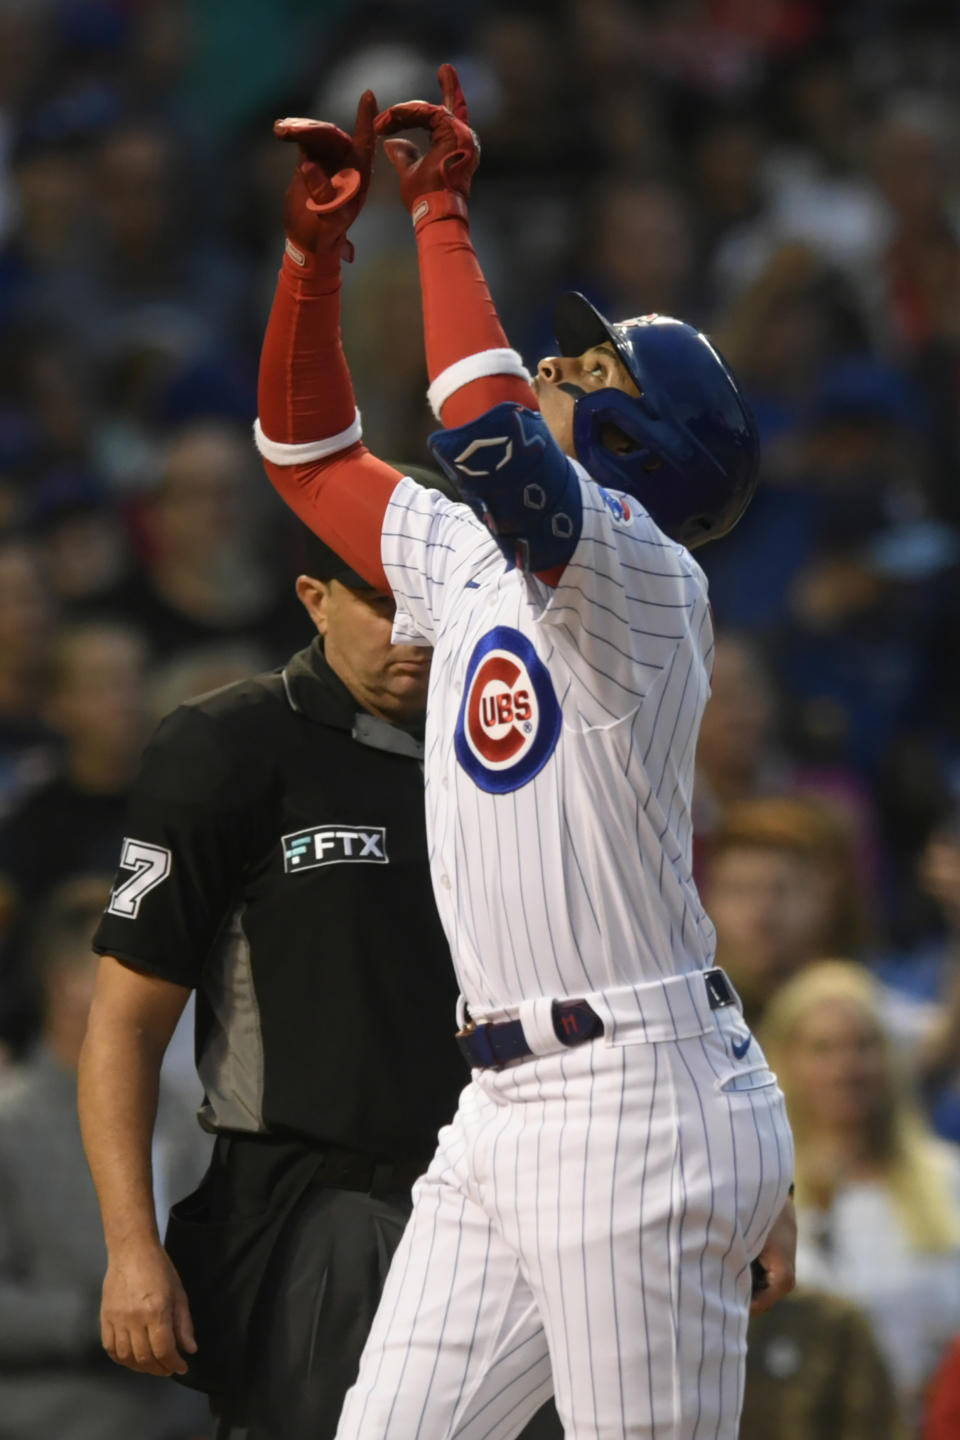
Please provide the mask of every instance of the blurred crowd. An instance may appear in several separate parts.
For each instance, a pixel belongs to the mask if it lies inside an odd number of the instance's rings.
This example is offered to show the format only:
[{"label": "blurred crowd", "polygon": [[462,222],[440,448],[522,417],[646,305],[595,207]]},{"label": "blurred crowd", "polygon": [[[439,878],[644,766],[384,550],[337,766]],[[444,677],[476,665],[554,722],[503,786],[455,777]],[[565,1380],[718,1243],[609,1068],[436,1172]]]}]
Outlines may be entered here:
[{"label": "blurred crowd", "polygon": [[[706,328],[741,378],[757,414],[764,450],[761,492],[733,536],[698,555],[709,575],[718,637],[714,684],[698,754],[696,868],[726,966],[782,1079],[796,1132],[800,1289],[753,1329],[743,1440],[960,1436],[960,376],[960,14],[947,0],[469,0],[0,0],[0,1438],[172,1440],[204,1433],[202,1414],[176,1386],[120,1374],[98,1358],[99,1226],[73,1120],[73,1080],[94,963],[86,944],[119,854],[124,801],[146,734],[180,700],[281,662],[313,633],[292,592],[304,540],[263,479],[250,440],[258,352],[279,258],[281,202],[294,156],[270,134],[276,114],[310,114],[348,124],[365,86],[384,104],[434,93],[437,61],[457,62],[484,151],[472,202],[472,231],[511,339],[530,364],[551,351],[551,302],[562,289],[581,288],[609,315],[673,312]],[[425,461],[429,421],[414,247],[390,166],[381,162],[354,236],[357,258],[345,277],[344,333],[369,446],[396,463]],[[159,1208],[204,1159],[192,1122],[189,1049],[170,1063],[165,1144],[156,1158]]]}]

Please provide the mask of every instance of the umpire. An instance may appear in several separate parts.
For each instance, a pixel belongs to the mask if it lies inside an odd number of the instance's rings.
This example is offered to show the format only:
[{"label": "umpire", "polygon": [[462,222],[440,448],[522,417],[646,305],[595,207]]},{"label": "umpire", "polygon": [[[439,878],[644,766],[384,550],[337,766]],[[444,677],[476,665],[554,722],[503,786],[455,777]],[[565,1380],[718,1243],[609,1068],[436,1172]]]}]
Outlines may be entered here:
[{"label": "umpire", "polygon": [[[103,955],[81,1064],[80,1107],[85,1146],[98,1193],[108,1250],[101,1315],[103,1345],[117,1362],[150,1374],[174,1375],[209,1394],[220,1436],[236,1440],[321,1440],[332,1435],[409,1208],[409,1189],[430,1158],[467,1075],[452,1038],[456,994],[449,954],[433,904],[426,851],[421,756],[430,650],[390,644],[393,596],[375,592],[312,536],[311,573],[297,579],[297,593],[319,635],[281,670],[232,685],[179,707],[160,726],[147,749],[131,801],[118,876],[93,947]],[[150,1157],[160,1061],[190,992],[197,991],[196,1058],[205,1094],[199,1122],[216,1137],[210,1167],[197,1191],[174,1206],[162,1247],[151,1198]]]}]

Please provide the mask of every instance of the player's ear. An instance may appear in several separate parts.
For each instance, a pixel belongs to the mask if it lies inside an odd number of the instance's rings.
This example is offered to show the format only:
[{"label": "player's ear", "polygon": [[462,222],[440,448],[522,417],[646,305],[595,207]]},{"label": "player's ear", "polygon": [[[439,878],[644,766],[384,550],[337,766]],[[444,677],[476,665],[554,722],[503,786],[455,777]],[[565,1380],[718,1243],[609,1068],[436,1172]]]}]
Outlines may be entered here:
[{"label": "player's ear", "polygon": [[330,583],[302,573],[296,580],[295,588],[297,596],[309,615],[319,634],[323,636],[327,633],[328,623],[328,608],[330,596]]}]

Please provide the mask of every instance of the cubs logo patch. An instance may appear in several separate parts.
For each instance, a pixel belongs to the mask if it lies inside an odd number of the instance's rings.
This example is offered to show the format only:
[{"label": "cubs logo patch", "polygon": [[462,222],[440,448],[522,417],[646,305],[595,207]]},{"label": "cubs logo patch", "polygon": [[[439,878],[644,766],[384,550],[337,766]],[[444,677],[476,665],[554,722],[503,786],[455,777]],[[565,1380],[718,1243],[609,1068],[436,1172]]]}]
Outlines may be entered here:
[{"label": "cubs logo patch", "polygon": [[516,629],[497,625],[478,642],[469,661],[455,735],[457,761],[479,787],[489,793],[502,794],[521,788],[538,774],[553,753],[561,732],[562,716],[550,675],[529,640]]},{"label": "cubs logo patch", "polygon": [[625,523],[631,519],[631,511],[625,499],[613,494],[602,487],[598,487],[601,498],[613,516],[614,520]]}]

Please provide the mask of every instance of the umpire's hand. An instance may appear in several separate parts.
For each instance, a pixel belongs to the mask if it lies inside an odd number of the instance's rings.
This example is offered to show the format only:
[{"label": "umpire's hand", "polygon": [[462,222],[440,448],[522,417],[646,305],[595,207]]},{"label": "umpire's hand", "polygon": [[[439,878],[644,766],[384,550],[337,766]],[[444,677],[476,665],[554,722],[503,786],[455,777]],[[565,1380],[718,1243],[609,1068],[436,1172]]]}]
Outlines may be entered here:
[{"label": "umpire's hand", "polygon": [[185,1373],[188,1367],[183,1355],[197,1352],[187,1297],[176,1269],[159,1243],[132,1246],[111,1255],[104,1281],[100,1316],[103,1347],[114,1361],[138,1372],[160,1376]]}]

